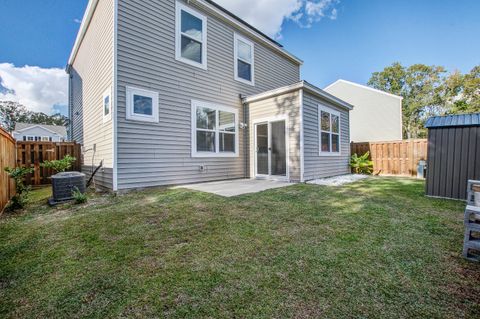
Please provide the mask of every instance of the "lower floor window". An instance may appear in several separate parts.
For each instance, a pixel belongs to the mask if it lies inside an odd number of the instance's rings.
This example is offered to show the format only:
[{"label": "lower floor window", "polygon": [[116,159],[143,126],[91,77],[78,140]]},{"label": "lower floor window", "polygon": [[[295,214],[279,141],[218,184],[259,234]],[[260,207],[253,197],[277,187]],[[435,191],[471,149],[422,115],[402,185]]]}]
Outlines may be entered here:
[{"label": "lower floor window", "polygon": [[337,111],[320,105],[318,110],[319,114],[320,150],[320,154],[331,154],[340,153],[340,113]]},{"label": "lower floor window", "polygon": [[192,156],[232,156],[237,155],[237,126],[238,111],[235,109],[202,102],[194,101],[192,104]]}]

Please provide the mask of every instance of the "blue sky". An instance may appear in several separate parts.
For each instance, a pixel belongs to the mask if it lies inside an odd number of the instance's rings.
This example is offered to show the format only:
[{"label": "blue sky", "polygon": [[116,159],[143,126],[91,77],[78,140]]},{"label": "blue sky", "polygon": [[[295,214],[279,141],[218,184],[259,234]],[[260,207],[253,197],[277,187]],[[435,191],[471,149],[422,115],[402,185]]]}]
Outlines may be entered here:
[{"label": "blue sky", "polygon": [[[395,61],[408,65],[416,63],[444,65],[450,71],[456,69],[466,73],[474,66],[480,64],[480,17],[480,0],[416,0],[367,0],[217,0],[222,4],[269,34],[279,36],[284,47],[305,61],[301,77],[322,88],[339,78],[366,84],[372,72],[381,70]],[[54,87],[56,91],[65,90],[62,70],[65,66],[79,27],[78,20],[82,18],[88,0],[1,0],[0,15],[0,75],[6,88],[0,88],[0,100],[16,96],[20,100],[33,105],[33,109],[49,112],[48,105],[56,105],[56,110],[61,109],[66,97],[66,92],[36,105],[36,100],[41,99],[46,88],[39,83],[34,83],[39,77],[44,84],[50,76],[61,83]],[[37,92],[22,91],[28,81],[32,81],[32,87],[38,87]],[[36,69],[24,69],[25,65],[39,67]],[[31,76],[43,72],[44,77]],[[272,2],[276,9],[272,12]],[[9,90],[11,95],[3,94]]]}]

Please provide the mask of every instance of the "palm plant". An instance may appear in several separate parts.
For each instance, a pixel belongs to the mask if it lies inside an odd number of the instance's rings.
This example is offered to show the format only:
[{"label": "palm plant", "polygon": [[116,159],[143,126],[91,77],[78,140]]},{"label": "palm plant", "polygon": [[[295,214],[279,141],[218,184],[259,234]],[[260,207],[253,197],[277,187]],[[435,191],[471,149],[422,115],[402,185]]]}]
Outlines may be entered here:
[{"label": "palm plant", "polygon": [[367,152],[359,157],[356,153],[352,155],[350,161],[350,165],[352,169],[353,172],[357,174],[372,174],[373,170],[373,163],[374,162],[369,159],[370,154],[367,150]]}]

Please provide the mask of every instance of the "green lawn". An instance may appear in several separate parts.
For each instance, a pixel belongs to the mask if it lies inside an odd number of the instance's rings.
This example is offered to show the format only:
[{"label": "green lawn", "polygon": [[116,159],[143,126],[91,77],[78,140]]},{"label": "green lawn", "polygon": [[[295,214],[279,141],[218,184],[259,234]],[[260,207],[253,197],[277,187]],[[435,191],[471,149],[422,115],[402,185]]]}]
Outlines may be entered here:
[{"label": "green lawn", "polygon": [[32,318],[61,317],[70,318],[83,317],[260,318],[316,318],[367,317],[396,318],[405,317],[443,318],[480,317],[480,265],[461,259],[463,235],[463,202],[424,198],[423,182],[411,179],[371,178],[342,187],[298,185],[235,198],[228,198],[180,189],[154,189],[120,196],[92,195],[87,205],[50,208],[44,204],[50,189],[35,190],[28,211],[14,215],[3,215],[0,220],[0,317]]}]

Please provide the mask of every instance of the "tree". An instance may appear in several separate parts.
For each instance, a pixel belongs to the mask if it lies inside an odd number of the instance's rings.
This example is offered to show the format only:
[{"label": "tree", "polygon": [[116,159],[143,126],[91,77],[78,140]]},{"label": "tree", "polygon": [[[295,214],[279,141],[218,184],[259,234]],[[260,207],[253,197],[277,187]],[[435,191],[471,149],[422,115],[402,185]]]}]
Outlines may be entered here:
[{"label": "tree", "polygon": [[24,106],[16,102],[10,101],[0,101],[0,125],[8,131],[14,131],[16,122],[21,122],[33,124],[55,125],[66,126],[68,123],[68,118],[58,113],[51,116],[41,112],[36,112],[30,111]]},{"label": "tree", "polygon": [[448,109],[448,114],[471,113],[475,113],[480,112],[480,66],[475,66],[468,74],[462,75],[460,72],[456,71],[451,74],[445,79],[444,92],[445,103]]},{"label": "tree", "polygon": [[9,101],[0,101],[0,125],[9,132],[14,130],[16,122],[26,122],[28,119],[28,111],[25,106],[15,102]]},{"label": "tree", "polygon": [[444,104],[442,99],[443,81],[443,75],[446,71],[442,66],[429,66],[422,64],[415,64],[409,67],[405,67],[397,62],[379,72],[374,72],[368,82],[369,85],[377,89],[395,94],[403,97],[402,109],[403,125],[403,134],[405,138],[414,138],[425,137],[426,131],[424,128],[424,123],[429,116],[445,112]]}]

